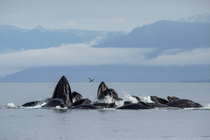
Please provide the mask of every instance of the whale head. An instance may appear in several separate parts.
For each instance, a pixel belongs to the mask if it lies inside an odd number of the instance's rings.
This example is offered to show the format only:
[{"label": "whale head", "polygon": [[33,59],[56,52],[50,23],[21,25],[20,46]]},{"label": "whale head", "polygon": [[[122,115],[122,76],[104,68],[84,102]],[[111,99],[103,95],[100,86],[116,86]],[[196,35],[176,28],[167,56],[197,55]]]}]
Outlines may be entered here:
[{"label": "whale head", "polygon": [[173,96],[168,96],[167,98],[169,102],[173,101],[174,100],[178,100],[180,98]]},{"label": "whale head", "polygon": [[160,98],[156,96],[150,96],[151,100],[155,103],[162,104],[167,104],[168,102],[168,101],[162,98]]},{"label": "whale head", "polygon": [[72,98],[71,89],[68,81],[65,76],[64,77],[63,75],[57,84],[55,88],[54,92],[52,96],[52,100],[53,99],[57,98],[63,100],[64,104],[67,106],[71,106],[72,102],[73,104]]},{"label": "whale head", "polygon": [[101,93],[108,89],[109,89],[104,82],[101,82],[98,88],[97,96],[100,96]]}]

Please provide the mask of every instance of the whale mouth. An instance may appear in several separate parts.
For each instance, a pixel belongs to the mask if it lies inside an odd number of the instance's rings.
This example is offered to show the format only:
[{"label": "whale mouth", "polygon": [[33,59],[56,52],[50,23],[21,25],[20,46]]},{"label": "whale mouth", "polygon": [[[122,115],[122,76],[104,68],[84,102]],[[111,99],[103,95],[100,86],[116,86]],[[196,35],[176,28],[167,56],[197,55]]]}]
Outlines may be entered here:
[{"label": "whale mouth", "polygon": [[58,83],[57,84],[54,90],[52,97],[52,99],[58,98],[62,100],[64,100],[62,101],[66,104],[64,105],[70,106],[73,102],[72,98],[71,89],[68,81],[65,76],[62,76]]},{"label": "whale mouth", "polygon": [[108,87],[104,84],[106,83],[102,83],[101,88],[101,93],[108,89]]},{"label": "whale mouth", "polygon": [[168,98],[169,102],[171,102],[172,101],[171,96],[166,97]]},{"label": "whale mouth", "polygon": [[103,92],[108,89],[109,89],[104,82],[101,82],[101,83],[98,88],[98,91],[97,96],[98,96]]},{"label": "whale mouth", "polygon": [[168,96],[167,98],[170,103],[171,101],[179,99],[178,97],[172,96]]}]

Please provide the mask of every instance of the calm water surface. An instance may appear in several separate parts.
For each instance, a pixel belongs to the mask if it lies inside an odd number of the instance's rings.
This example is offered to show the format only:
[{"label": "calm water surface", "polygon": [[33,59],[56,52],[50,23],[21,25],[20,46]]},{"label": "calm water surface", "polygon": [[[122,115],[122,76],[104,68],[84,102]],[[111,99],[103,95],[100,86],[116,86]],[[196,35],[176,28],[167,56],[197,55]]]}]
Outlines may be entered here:
[{"label": "calm water surface", "polygon": [[[110,88],[115,89],[120,97],[126,98],[126,95],[136,95],[140,97],[146,97],[150,95],[154,95],[164,98],[170,95],[173,95],[182,98],[187,98],[199,103],[205,107],[197,110],[191,109],[185,109],[171,110],[163,109],[141,110],[118,110],[112,109],[90,110],[41,109],[15,109],[15,107],[8,108],[8,103],[12,103],[17,106],[29,101],[40,100],[51,96],[56,85],[56,83],[35,84],[25,83],[23,84],[0,84],[0,140],[25,140],[29,139],[42,140],[48,139],[53,140],[61,139],[68,140],[86,139],[97,140],[105,140],[109,139],[113,140],[118,139],[122,140],[133,139],[141,139],[156,140],[160,139],[171,140],[183,139],[190,140],[203,140],[210,139],[210,109],[210,84],[198,84],[172,83],[168,84],[162,83],[105,83]],[[72,91],[76,91],[80,93],[85,97],[94,100],[96,96],[99,83],[70,83]]]}]

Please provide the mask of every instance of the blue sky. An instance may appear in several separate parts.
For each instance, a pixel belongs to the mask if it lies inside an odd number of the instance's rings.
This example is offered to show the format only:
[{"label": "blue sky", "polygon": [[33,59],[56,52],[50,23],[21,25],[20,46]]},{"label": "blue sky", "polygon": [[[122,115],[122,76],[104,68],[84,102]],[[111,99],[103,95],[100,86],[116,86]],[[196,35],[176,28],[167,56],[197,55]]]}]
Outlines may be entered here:
[{"label": "blue sky", "polygon": [[[32,29],[41,24],[45,29],[78,29],[91,30],[114,31],[127,31],[129,32],[135,28],[161,20],[171,20],[175,21],[185,17],[198,15],[208,13],[210,13],[210,0],[128,0],[48,0],[0,0],[0,25],[11,25],[26,29]],[[154,59],[146,59],[147,55],[156,51],[154,48],[149,48],[145,49],[139,48],[123,48],[97,48],[89,47],[96,42],[92,41],[84,44],[65,44],[58,46],[45,49],[14,51],[9,52],[4,54],[0,54],[0,77],[26,69],[26,68],[42,66],[59,66],[82,65],[122,64],[137,65],[183,66],[202,65],[210,65],[210,48],[199,48],[192,50],[184,51],[176,50],[167,50]]]},{"label": "blue sky", "polygon": [[39,25],[41,25],[45,28],[52,29],[71,29],[69,28],[78,29],[92,30],[115,31],[130,31],[134,28],[147,24],[153,23],[159,20],[178,20],[184,17],[192,16],[201,14],[210,13],[210,0],[59,0],[61,1],[53,0],[0,0],[0,25],[7,24],[17,26],[23,28],[30,29],[34,28]]}]

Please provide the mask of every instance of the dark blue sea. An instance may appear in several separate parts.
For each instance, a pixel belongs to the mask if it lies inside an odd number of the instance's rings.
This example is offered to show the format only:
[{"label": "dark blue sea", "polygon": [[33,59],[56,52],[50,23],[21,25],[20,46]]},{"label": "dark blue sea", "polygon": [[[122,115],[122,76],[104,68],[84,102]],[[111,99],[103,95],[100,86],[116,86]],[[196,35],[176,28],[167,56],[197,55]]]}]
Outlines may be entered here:
[{"label": "dark blue sea", "polygon": [[[135,95],[146,101],[149,100],[149,96],[154,95],[165,99],[169,96],[175,96],[180,98],[189,99],[199,103],[204,107],[197,109],[171,109],[159,108],[147,110],[122,110],[110,109],[88,110],[76,110],[55,108],[53,109],[43,109],[39,107],[27,108],[19,108],[18,106],[30,101],[42,100],[51,96],[57,83],[0,83],[0,140],[56,140],[60,139],[67,140],[120,140],[188,140],[206,140],[210,139],[210,83],[105,83],[109,88],[113,88],[122,99],[129,100],[129,95]],[[100,83],[70,83],[71,89],[70,90],[80,92],[83,96],[95,101],[97,90]]]}]

